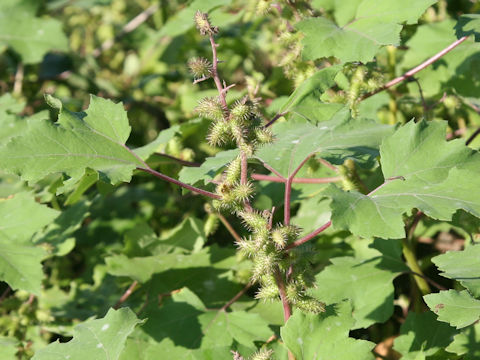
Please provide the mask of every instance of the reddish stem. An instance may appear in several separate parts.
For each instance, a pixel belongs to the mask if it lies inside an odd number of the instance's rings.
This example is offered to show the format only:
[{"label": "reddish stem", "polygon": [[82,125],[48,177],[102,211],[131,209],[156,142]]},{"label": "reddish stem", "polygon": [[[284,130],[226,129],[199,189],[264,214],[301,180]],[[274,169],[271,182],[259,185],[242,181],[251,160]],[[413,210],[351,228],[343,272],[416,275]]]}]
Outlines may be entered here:
[{"label": "reddish stem", "polygon": [[223,86],[219,77],[218,72],[217,65],[218,67],[217,49],[218,45],[215,42],[214,38],[211,33],[209,37],[212,50],[212,67],[211,74],[216,86],[219,93],[219,98],[226,115],[228,116],[229,114],[228,106],[226,100],[226,93],[224,90]]},{"label": "reddish stem", "polygon": [[286,226],[290,224],[291,197],[292,183],[292,177],[290,177],[286,180],[285,185],[284,208],[284,225]]},{"label": "reddish stem", "polygon": [[277,268],[274,272],[274,276],[278,287],[281,300],[283,305],[284,315],[284,321],[287,322],[291,315],[291,308],[287,298],[286,293],[285,284],[280,272],[280,270],[277,266]]},{"label": "reddish stem", "polygon": [[236,242],[240,242],[242,240],[240,235],[239,235],[228,221],[222,214],[218,213],[216,213],[216,214],[222,223],[228,231],[236,241]]},{"label": "reddish stem", "polygon": [[325,230],[332,225],[332,223],[330,219],[329,221],[311,233],[300,239],[294,242],[286,247],[285,250],[288,250],[299,246],[309,241]]},{"label": "reddish stem", "polygon": [[396,85],[402,82],[411,77],[420,71],[424,69],[445,55],[456,47],[462,43],[467,40],[468,36],[464,36],[454,42],[433,56],[414,68],[408,71],[403,75],[392,80],[386,84],[374,91],[366,94],[362,96],[360,100],[363,100],[372,96],[380,92]]},{"label": "reddish stem", "polygon": [[220,311],[224,311],[227,309],[234,303],[244,295],[252,285],[253,284],[249,282],[245,287],[241,290],[229,301],[220,309]]},{"label": "reddish stem", "polygon": [[151,174],[161,179],[177,185],[192,191],[199,194],[209,197],[213,199],[220,199],[221,197],[217,194],[212,193],[208,191],[200,189],[182,182],[178,180],[172,178],[168,176],[158,172],[154,170],[149,167],[147,168],[137,167],[137,170],[140,170]]},{"label": "reddish stem", "polygon": [[138,281],[135,280],[129,287],[125,292],[114,306],[114,309],[118,309],[122,303],[124,303],[133,292],[138,284]]}]

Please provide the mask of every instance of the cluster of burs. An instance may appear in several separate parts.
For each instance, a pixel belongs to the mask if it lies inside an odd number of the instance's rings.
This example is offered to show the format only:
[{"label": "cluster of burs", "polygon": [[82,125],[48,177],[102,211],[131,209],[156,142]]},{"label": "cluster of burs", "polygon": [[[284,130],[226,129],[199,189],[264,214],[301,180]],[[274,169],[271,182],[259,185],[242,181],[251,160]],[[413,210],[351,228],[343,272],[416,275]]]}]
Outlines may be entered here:
[{"label": "cluster of burs", "polygon": [[[242,175],[242,162],[246,167],[246,159],[252,156],[258,147],[273,141],[273,134],[263,123],[258,108],[258,101],[247,96],[237,101],[230,107],[225,103],[221,88],[218,97],[205,98],[199,102],[196,111],[200,116],[213,120],[209,130],[208,141],[212,146],[221,146],[234,143],[239,150],[239,156],[229,163],[217,184],[216,191],[220,198],[211,204],[218,210],[233,213],[241,218],[251,235],[237,242],[238,250],[253,261],[252,280],[261,284],[256,298],[267,300],[279,300],[279,278],[284,286],[285,293],[289,303],[305,311],[316,313],[324,311],[324,304],[307,295],[307,289],[314,285],[314,279],[309,259],[310,249],[305,246],[287,251],[286,247],[298,238],[301,229],[293,225],[272,225],[272,213],[268,211],[260,212],[252,209],[249,200],[253,197],[254,186],[246,178],[246,168]],[[216,70],[215,58],[213,64],[205,58],[195,58],[189,61],[189,67],[197,81],[212,77],[219,82]],[[211,25],[207,15],[198,11],[195,16],[195,23],[201,34],[211,37],[218,32],[218,28]],[[212,47],[217,46],[212,39]],[[227,88],[224,82],[223,89]]]}]

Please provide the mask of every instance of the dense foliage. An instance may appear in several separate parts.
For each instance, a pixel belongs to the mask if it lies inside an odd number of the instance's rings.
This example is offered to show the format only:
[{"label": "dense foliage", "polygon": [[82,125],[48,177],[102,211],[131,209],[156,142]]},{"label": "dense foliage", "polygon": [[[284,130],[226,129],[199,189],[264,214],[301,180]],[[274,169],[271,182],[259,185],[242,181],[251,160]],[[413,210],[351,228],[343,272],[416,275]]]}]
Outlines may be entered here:
[{"label": "dense foliage", "polygon": [[480,359],[480,151],[480,2],[463,0],[190,0],[1,0],[0,13],[0,359],[122,359],[251,359],[341,359]]}]

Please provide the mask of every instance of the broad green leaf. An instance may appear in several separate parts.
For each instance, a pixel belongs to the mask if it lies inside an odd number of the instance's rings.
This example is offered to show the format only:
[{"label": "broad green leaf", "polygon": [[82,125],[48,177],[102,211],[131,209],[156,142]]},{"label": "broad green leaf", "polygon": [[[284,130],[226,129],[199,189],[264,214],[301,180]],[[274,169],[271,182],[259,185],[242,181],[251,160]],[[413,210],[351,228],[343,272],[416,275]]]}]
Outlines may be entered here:
[{"label": "broad green leaf", "polygon": [[221,169],[237,157],[239,153],[238,149],[232,150],[222,151],[218,153],[213,157],[207,158],[200,167],[185,167],[180,171],[179,176],[179,180],[186,183],[190,184],[194,184],[198,182],[203,180],[203,183],[206,184],[214,178],[218,173],[220,169]]},{"label": "broad green leaf", "polygon": [[449,251],[446,253],[432,258],[432,262],[442,271],[441,275],[445,277],[459,281],[466,288],[476,297],[480,297],[480,245],[470,245],[462,251]]},{"label": "broad green leaf", "polygon": [[21,56],[22,60],[25,64],[32,64],[41,62],[45,54],[52,50],[68,51],[68,44],[67,39],[62,30],[62,25],[60,21],[53,19],[35,17],[37,5],[29,6],[29,1],[18,1],[14,2],[8,1],[2,1],[0,4],[0,44],[6,45],[10,47]]},{"label": "broad green leaf", "polygon": [[133,150],[135,154],[136,154],[142,159],[146,161],[153,153],[159,151],[159,149],[167,144],[169,140],[170,140],[178,133],[180,129],[180,125],[175,125],[171,127],[160,132],[156,139],[152,142],[146,145],[139,148]]},{"label": "broad green leaf", "polygon": [[0,358],[3,360],[17,360],[18,358],[16,355],[19,349],[18,348],[18,340],[14,338],[2,337],[0,335]]},{"label": "broad green leaf", "polygon": [[463,332],[455,336],[453,341],[446,349],[446,350],[462,356],[462,360],[475,360],[480,358],[480,324],[478,323],[461,331]]},{"label": "broad green leaf", "polygon": [[63,256],[70,252],[74,248],[75,244],[74,232],[80,228],[84,219],[89,215],[88,209],[90,204],[86,202],[78,202],[78,203],[62,211],[59,216],[46,227],[44,231],[37,233],[33,240],[34,243],[42,245],[48,252],[49,256]]},{"label": "broad green leaf", "polygon": [[365,119],[352,119],[347,108],[335,114],[333,119],[320,123],[318,127],[307,123],[296,123],[288,122],[277,124],[273,128],[277,138],[274,143],[264,146],[254,156],[261,161],[271,166],[283,176],[288,177],[306,158],[315,154],[335,164],[342,164],[348,157],[364,163],[370,161],[378,155],[378,147],[384,137],[392,132],[392,127],[378,124],[373,121]]},{"label": "broad green leaf", "polygon": [[205,333],[205,337],[202,340],[201,348],[214,348],[220,346],[230,346],[234,340],[243,345],[251,348],[255,348],[254,341],[266,341],[274,333],[269,328],[267,322],[257,314],[252,314],[242,311],[227,312],[223,311],[217,312],[209,312],[204,314],[199,317],[199,321]]},{"label": "broad green leaf", "polygon": [[480,218],[480,196],[469,189],[473,186],[480,186],[479,166],[480,156],[465,146],[463,140],[445,141],[446,122],[417,122],[410,122],[385,139],[380,148],[381,160],[385,183],[369,195],[364,195],[355,191],[345,192],[332,185],[324,193],[331,197],[332,221],[335,228],[348,230],[357,235],[364,237],[401,238],[405,236],[402,214],[410,212],[413,207],[422,211],[431,218],[449,221],[457,209],[462,209]]},{"label": "broad green leaf", "polygon": [[377,252],[378,255],[370,258],[363,259],[348,257],[338,257],[330,260],[333,265],[328,266],[316,276],[316,289],[312,291],[315,297],[328,304],[339,302],[346,298],[352,302],[354,323],[351,328],[366,328],[374,323],[386,321],[393,313],[394,290],[393,279],[403,271],[408,270],[401,258],[401,247],[399,243],[377,239],[376,244],[383,252]]},{"label": "broad green leaf", "polygon": [[[155,342],[163,344],[167,338],[173,342],[169,347],[173,351],[181,353],[180,347],[187,348],[191,351],[231,347],[234,340],[243,345],[254,349],[254,341],[266,341],[273,333],[264,319],[257,314],[252,314],[242,311],[226,312],[222,310],[218,311],[207,310],[199,298],[187,288],[182,288],[164,301],[161,307],[155,306],[149,306],[146,311],[147,323],[139,330],[149,335]],[[198,357],[192,356],[192,360]]]},{"label": "broad green leaf", "polygon": [[28,193],[19,193],[11,198],[5,199],[0,199],[0,238],[7,240],[14,243],[28,242],[34,233],[38,231],[54,220],[59,214],[59,212],[41,204],[37,203],[32,195]]},{"label": "broad green leaf", "polygon": [[438,315],[438,320],[440,321],[447,322],[458,329],[465,327],[479,320],[480,318],[480,301],[474,298],[465,290],[459,292],[454,290],[449,290],[447,291],[442,291],[438,293],[425,295],[424,299],[430,309]]},{"label": "broad green leaf", "polygon": [[45,251],[39,247],[23,243],[18,243],[0,236],[0,280],[7,282],[12,289],[19,289],[27,291],[35,295],[40,295],[41,283],[43,277],[43,273],[41,261],[45,256]]},{"label": "broad green leaf", "polygon": [[480,14],[464,14],[459,17],[458,22],[455,27],[457,37],[460,38],[466,36],[474,35],[475,41],[480,41]]},{"label": "broad green leaf", "polygon": [[418,313],[410,312],[405,321],[401,326],[400,331],[400,336],[395,339],[394,344],[394,349],[402,355],[402,360],[413,360],[424,359],[428,356],[434,355],[438,351],[447,347],[451,342],[452,337],[457,333],[455,329],[444,323],[438,322],[435,316],[432,312]]},{"label": "broad green leaf", "polygon": [[142,323],[129,308],[122,308],[118,310],[110,309],[104,318],[100,319],[87,321],[75,326],[73,339],[67,343],[62,343],[56,342],[51,344],[37,352],[33,358],[35,360],[82,360],[86,358],[98,360],[115,360],[119,359],[121,353],[128,335],[132,332],[136,325]]},{"label": "broad green leaf", "polygon": [[200,219],[193,217],[188,217],[180,224],[174,228],[168,231],[163,233],[160,239],[163,244],[171,245],[195,252],[199,251],[203,246],[207,240],[205,235],[203,223]]},{"label": "broad green leaf", "polygon": [[305,314],[299,311],[295,312],[281,329],[281,337],[285,344],[298,360],[323,359],[362,360],[373,360],[374,358],[371,352],[375,344],[362,340],[357,340],[349,337],[349,331],[354,325],[354,320],[352,317],[352,308],[348,301],[339,304],[331,305],[326,308],[326,312],[319,315]]},{"label": "broad green leaf", "polygon": [[64,173],[78,181],[83,175],[87,167],[98,171],[102,179],[113,184],[130,180],[133,170],[138,166],[144,166],[141,160],[134,155],[124,144],[130,130],[125,111],[121,104],[115,104],[110,101],[92,96],[90,106],[86,113],[72,113],[65,109],[60,112],[58,122],[54,124],[48,121],[37,121],[29,124],[28,130],[24,135],[14,138],[5,146],[0,149],[0,160],[2,168],[9,172],[21,175],[22,179],[32,182],[38,181],[50,174],[57,173]]},{"label": "broad green leaf", "polygon": [[142,283],[148,281],[154,273],[175,269],[185,269],[199,267],[208,267],[211,263],[209,250],[207,250],[188,255],[182,254],[163,254],[152,256],[127,258],[125,255],[117,255],[105,258],[107,268],[109,273],[115,276],[127,276]]},{"label": "broad green leaf", "polygon": [[335,56],[343,62],[357,61],[366,62],[371,61],[382,45],[400,45],[400,33],[403,23],[414,24],[427,8],[437,0],[406,0],[401,2],[394,0],[387,0],[379,2],[375,0],[350,0],[347,4],[338,2],[338,9],[343,12],[337,15],[337,23],[325,18],[309,18],[298,23],[297,28],[306,35],[302,41],[304,45],[303,55],[308,61],[324,57]]}]

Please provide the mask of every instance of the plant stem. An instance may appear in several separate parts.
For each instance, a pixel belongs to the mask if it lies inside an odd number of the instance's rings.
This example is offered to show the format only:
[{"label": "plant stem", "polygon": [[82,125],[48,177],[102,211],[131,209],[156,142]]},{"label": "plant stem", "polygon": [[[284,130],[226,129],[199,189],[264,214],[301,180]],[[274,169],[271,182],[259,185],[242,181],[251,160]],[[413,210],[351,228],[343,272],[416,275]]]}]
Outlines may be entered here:
[{"label": "plant stem", "polygon": [[252,285],[252,283],[250,282],[241,290],[230,300],[220,309],[220,311],[224,311],[227,309],[234,303],[244,295]]},{"label": "plant stem", "polygon": [[264,124],[264,128],[266,128],[270,126],[280,118],[287,114],[289,112],[280,112],[282,113],[277,113],[265,126]]},{"label": "plant stem", "polygon": [[122,305],[120,304],[124,303],[133,292],[138,284],[138,281],[134,280],[132,283],[125,292],[114,306],[114,307],[112,308],[117,309]]},{"label": "plant stem", "polygon": [[149,167],[144,168],[142,167],[137,167],[137,170],[143,171],[151,174],[161,179],[166,181],[177,185],[192,191],[199,194],[209,197],[213,199],[220,199],[221,197],[217,194],[212,193],[208,191],[200,189],[182,182],[178,180],[172,178],[168,176],[158,172],[154,170]]},{"label": "plant stem", "polygon": [[329,227],[330,227],[332,223],[330,219],[329,221],[314,231],[300,239],[285,247],[285,251],[299,246],[309,241],[325,230]]},{"label": "plant stem", "polygon": [[361,97],[360,101],[364,100],[380,92],[396,85],[402,82],[411,77],[420,71],[424,69],[445,55],[456,47],[462,43],[467,40],[468,36],[464,36],[454,42],[433,56],[414,68],[408,71],[403,75],[392,80],[376,90],[366,94]]},{"label": "plant stem", "polygon": [[291,197],[292,183],[293,177],[289,177],[286,181],[285,184],[284,205],[284,225],[286,226],[290,224],[291,201]]},{"label": "plant stem", "polygon": [[[340,177],[327,177],[323,178],[293,178],[292,183],[315,184],[319,184],[337,182],[343,179]],[[254,173],[251,176],[252,179],[260,181],[267,181],[281,183],[286,183],[287,179],[274,176],[259,174]]]},{"label": "plant stem", "polygon": [[431,291],[430,287],[427,282],[424,278],[425,276],[422,271],[419,265],[414,251],[408,239],[404,238],[402,241],[402,251],[408,265],[412,272],[416,273],[420,276],[414,276],[414,279],[420,291],[423,295],[429,294]]},{"label": "plant stem", "polygon": [[156,152],[155,154],[159,156],[167,158],[175,161],[182,165],[190,167],[200,167],[201,165],[201,164],[196,162],[192,162],[175,157],[164,153],[160,153]]},{"label": "plant stem", "polygon": [[228,221],[223,215],[219,213],[215,213],[216,217],[217,216],[228,231],[236,241],[236,242],[240,242],[242,240],[240,236],[231,225]]},{"label": "plant stem", "polygon": [[17,70],[15,74],[13,93],[16,96],[20,96],[22,92],[22,88],[24,76],[24,66],[22,62],[18,62]]},{"label": "plant stem", "polygon": [[218,63],[217,50],[218,44],[216,44],[214,38],[210,33],[209,38],[212,50],[212,68],[211,73],[219,94],[219,98],[225,113],[228,118],[229,112],[228,106],[226,100],[226,92],[225,92],[221,81],[218,74]]},{"label": "plant stem", "polygon": [[291,315],[291,308],[286,295],[285,283],[283,278],[282,277],[279,267],[277,266],[276,270],[274,272],[274,276],[278,287],[281,300],[283,305],[284,315],[284,321],[287,322]]}]

